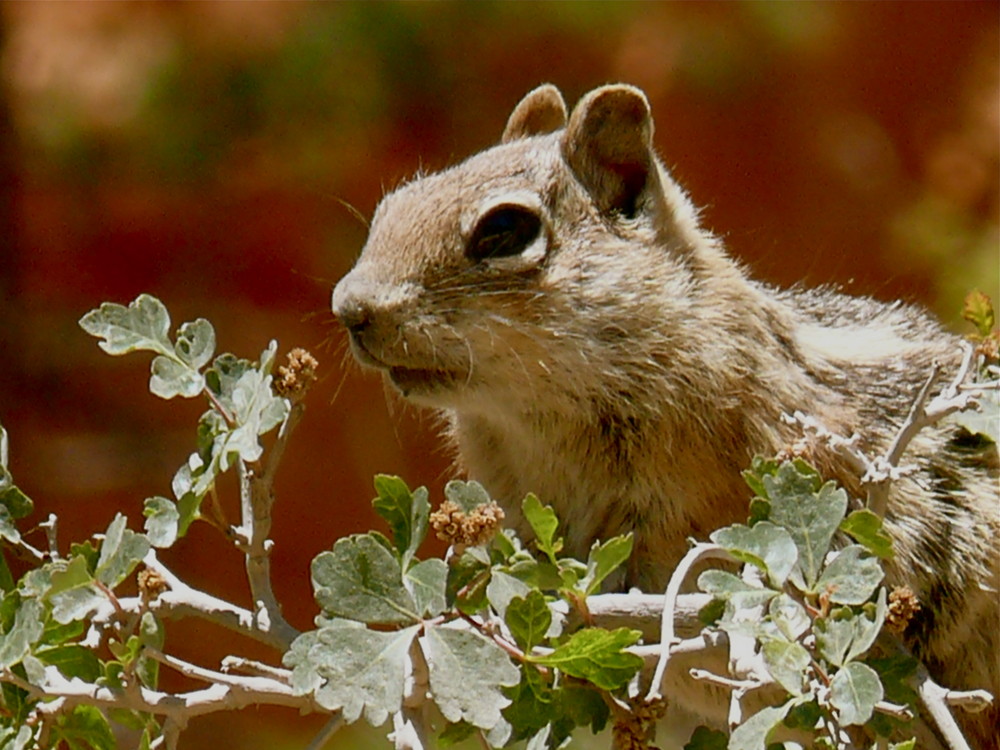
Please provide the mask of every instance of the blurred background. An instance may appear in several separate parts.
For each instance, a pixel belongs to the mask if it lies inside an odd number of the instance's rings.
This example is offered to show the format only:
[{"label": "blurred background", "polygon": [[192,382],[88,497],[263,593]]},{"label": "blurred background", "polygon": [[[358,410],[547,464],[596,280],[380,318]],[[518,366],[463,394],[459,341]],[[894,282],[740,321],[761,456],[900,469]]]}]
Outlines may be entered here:
[{"label": "blurred background", "polygon": [[[448,456],[437,447],[433,421],[385,395],[380,381],[352,367],[327,305],[333,283],[348,270],[365,240],[365,223],[382,193],[418,170],[440,168],[495,142],[518,98],[542,81],[559,85],[570,103],[597,84],[623,80],[644,88],[653,104],[659,153],[733,251],[756,276],[781,285],[835,283],[853,293],[925,303],[959,331],[962,295],[974,286],[998,299],[1000,107],[1000,6],[996,2],[600,3],[7,2],[0,4],[0,419],[11,436],[11,468],[19,485],[35,499],[37,521],[57,512],[63,545],[104,529],[118,509],[140,528],[143,498],[169,492],[171,475],[192,449],[201,402],[162,402],[147,392],[148,357],[109,358],[76,325],[80,316],[103,301],[127,302],[143,291],[162,298],[178,323],[203,316],[215,323],[221,350],[256,359],[269,339],[310,349],[321,361],[321,378],[280,472],[274,530],[276,587],[293,625],[307,629],[315,612],[308,580],[308,561],[337,537],[373,527],[371,477],[390,472],[437,491],[450,476]],[[286,711],[250,709],[191,723],[183,747],[301,748],[323,720]],[[241,557],[204,523],[163,558],[194,585],[247,604]],[[235,648],[272,661],[275,656],[195,622],[169,630],[168,650],[209,666]],[[383,731],[337,735],[336,747],[377,747]],[[222,487],[234,515],[237,488]]]}]

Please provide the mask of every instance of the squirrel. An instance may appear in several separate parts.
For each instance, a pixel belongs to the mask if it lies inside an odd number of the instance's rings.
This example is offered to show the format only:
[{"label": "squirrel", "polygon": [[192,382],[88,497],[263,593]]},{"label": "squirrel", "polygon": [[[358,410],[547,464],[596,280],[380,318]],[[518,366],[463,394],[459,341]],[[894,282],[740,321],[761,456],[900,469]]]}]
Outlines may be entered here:
[{"label": "squirrel", "polygon": [[[548,83],[528,93],[510,115],[500,143],[438,173],[420,176],[386,195],[377,207],[361,257],[332,293],[332,310],[348,330],[355,359],[379,370],[408,401],[439,411],[462,468],[485,487],[523,532],[519,501],[531,491],[555,508],[569,555],[585,556],[594,540],[632,531],[635,547],[621,586],[661,592],[691,538],[746,519],[748,492],[740,474],[755,455],[774,455],[800,438],[802,429],[781,420],[782,413],[805,412],[839,435],[862,434],[866,453],[884,452],[936,361],[956,372],[962,357],[959,340],[916,307],[847,296],[833,290],[779,290],[752,279],[700,223],[697,209],[654,154],[651,108],[642,90],[622,84],[599,87],[583,97],[570,114],[558,89]],[[950,424],[922,430],[905,456],[920,472],[894,481],[884,519],[897,553],[887,567],[887,584],[910,586],[922,606],[907,628],[906,641],[939,682],[951,688],[985,688],[1000,698],[1000,465],[996,446]],[[998,748],[996,702],[990,709],[961,719],[974,746]],[[818,446],[811,458],[822,474],[859,493],[859,477],[832,451]]]}]

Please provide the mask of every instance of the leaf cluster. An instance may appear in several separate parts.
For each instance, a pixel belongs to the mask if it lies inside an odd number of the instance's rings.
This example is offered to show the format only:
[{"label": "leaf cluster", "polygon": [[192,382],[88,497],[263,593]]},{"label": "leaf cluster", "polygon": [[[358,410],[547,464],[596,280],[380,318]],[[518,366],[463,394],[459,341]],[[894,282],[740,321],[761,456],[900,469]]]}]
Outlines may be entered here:
[{"label": "leaf cluster", "polygon": [[[785,690],[785,701],[759,711],[734,730],[724,745],[730,748],[767,748],[794,729],[812,734],[818,746],[839,746],[835,728],[858,726],[887,739],[902,723],[874,710],[888,695],[904,704],[912,703],[916,696],[903,685],[915,666],[901,657],[875,659],[870,654],[888,613],[881,561],[892,557],[891,540],[882,528],[882,519],[867,509],[848,512],[848,495],[801,459],[781,462],[757,459],[743,477],[755,493],[748,524],[733,525],[714,532],[710,539],[758,573],[740,576],[721,570],[707,570],[698,577],[699,588],[715,597],[702,616],[730,636],[750,637],[757,645],[768,675]],[[687,747],[711,748],[725,735],[702,731]],[[790,740],[783,747],[800,747]]]},{"label": "leaf cluster", "polygon": [[[83,316],[79,325],[100,340],[98,345],[112,356],[138,351],[153,351],[149,390],[161,398],[205,396],[210,406],[199,421],[196,450],[172,479],[176,501],[161,497],[149,498],[145,505],[145,534],[132,530],[121,512],[96,539],[72,544],[68,555],[59,552],[53,528],[46,552],[31,547],[16,524],[33,512],[33,502],[15,485],[7,467],[8,437],[0,426],[0,684],[0,748],[59,747],[111,750],[117,747],[111,721],[138,731],[140,748],[151,748],[163,734],[158,719],[149,713],[123,709],[101,710],[85,703],[71,704],[40,723],[35,712],[48,686],[72,679],[122,696],[140,686],[155,690],[159,679],[157,663],[146,650],[163,648],[164,625],[148,606],[129,616],[117,610],[121,588],[134,585],[134,572],[153,547],[170,547],[200,515],[200,503],[212,490],[216,478],[239,461],[254,462],[263,454],[259,437],[282,423],[289,411],[288,401],[273,394],[270,377],[277,345],[272,341],[257,363],[225,354],[214,357],[216,333],[204,318],[182,324],[171,340],[169,316],[161,301],[143,294],[127,306],[107,303]],[[35,563],[16,580],[6,559],[11,550]]]},{"label": "leaf cluster", "polygon": [[[443,717],[442,736],[447,743],[476,732],[491,746],[500,747],[527,738],[538,748],[562,746],[577,725],[603,728],[609,713],[601,692],[620,691],[641,667],[641,660],[626,650],[640,638],[636,630],[587,627],[568,633],[565,614],[569,606],[580,606],[629,555],[632,539],[622,536],[594,546],[586,564],[562,557],[556,515],[533,496],[526,497],[522,508],[536,536],[537,557],[508,530],[482,545],[465,546],[447,559],[418,559],[417,552],[427,535],[430,506],[426,488],[411,489],[398,477],[377,476],[373,506],[390,527],[389,537],[373,532],[345,537],[313,560],[312,579],[316,600],[322,611],[316,629],[300,636],[285,657],[295,691],[312,694],[325,709],[341,710],[347,722],[363,717],[375,726],[402,709],[408,680],[425,680],[427,694]],[[492,502],[481,484],[453,481],[444,489],[448,502],[469,514]]]}]

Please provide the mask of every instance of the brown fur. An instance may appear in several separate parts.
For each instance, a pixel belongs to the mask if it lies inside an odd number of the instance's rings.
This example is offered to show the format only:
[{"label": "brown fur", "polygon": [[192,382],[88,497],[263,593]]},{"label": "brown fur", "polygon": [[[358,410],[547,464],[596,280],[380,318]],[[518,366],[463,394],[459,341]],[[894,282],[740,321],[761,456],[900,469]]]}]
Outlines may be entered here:
[{"label": "brown fur", "polygon": [[[699,227],[695,209],[653,154],[651,115],[643,92],[620,85],[600,88],[585,96],[567,119],[561,94],[549,85],[529,93],[513,113],[501,143],[448,170],[406,184],[381,201],[360,261],[334,291],[333,308],[349,329],[359,361],[379,368],[408,400],[443,411],[462,465],[500,501],[520,528],[519,501],[530,490],[554,506],[563,524],[569,554],[585,555],[593,540],[632,531],[637,548],[622,584],[659,591],[686,548],[686,539],[746,518],[748,492],[739,475],[755,454],[773,455],[800,436],[779,417],[800,409],[841,434],[862,433],[867,452],[883,450],[936,359],[952,374],[961,358],[957,340],[918,309],[821,291],[779,291],[750,280],[710,233]],[[922,471],[894,484],[885,520],[898,548],[887,579],[913,587],[924,608],[907,635],[939,680],[952,687],[1000,688],[998,592],[1000,585],[1000,499],[996,446],[982,446],[955,427],[938,427],[919,434],[904,458]],[[502,219],[524,229],[517,251],[481,259],[476,239],[504,211]],[[980,747],[996,747],[996,709],[968,721],[968,730]],[[819,450],[814,458],[823,471],[857,490],[857,478],[837,457]]]}]

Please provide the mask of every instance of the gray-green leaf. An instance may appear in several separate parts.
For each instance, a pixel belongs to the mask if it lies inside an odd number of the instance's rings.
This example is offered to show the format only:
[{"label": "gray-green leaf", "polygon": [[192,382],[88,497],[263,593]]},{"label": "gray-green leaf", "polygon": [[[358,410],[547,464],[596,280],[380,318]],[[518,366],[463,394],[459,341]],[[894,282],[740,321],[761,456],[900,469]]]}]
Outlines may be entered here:
[{"label": "gray-green leaf", "polygon": [[775,475],[762,477],[762,481],[767,490],[771,502],[770,521],[785,528],[791,535],[798,550],[798,559],[793,573],[797,573],[795,583],[806,590],[815,593],[815,585],[832,538],[843,518],[847,507],[847,493],[832,482],[825,483],[816,491],[816,475],[791,462],[784,462]]},{"label": "gray-green leaf", "polygon": [[501,720],[501,710],[511,702],[502,692],[502,688],[515,685],[519,682],[520,674],[507,655],[492,642],[473,632],[444,627],[431,627],[420,641],[429,666],[431,694],[444,717],[451,722],[466,721],[480,728],[489,729]]},{"label": "gray-green leaf", "polygon": [[79,324],[88,333],[103,340],[98,343],[101,349],[112,355],[119,355],[138,350],[147,350],[168,356],[174,356],[174,349],[169,340],[170,317],[165,307],[158,299],[147,294],[141,294],[127,307],[113,303],[104,303],[97,309],[90,311],[80,319]]},{"label": "gray-green leaf", "polygon": [[809,653],[800,643],[781,640],[769,640],[763,644],[762,651],[764,661],[770,674],[792,695],[801,695],[803,691],[804,672],[809,665],[811,660]]},{"label": "gray-green leaf", "polygon": [[126,578],[149,551],[150,547],[149,541],[144,535],[136,533],[126,527],[127,518],[119,512],[108,528],[101,546],[100,555],[95,572],[95,577],[110,588],[114,588]]},{"label": "gray-green leaf", "polygon": [[374,726],[382,725],[389,715],[400,710],[406,674],[406,658],[419,626],[388,632],[375,631],[341,621],[335,621],[319,630],[306,633],[295,640],[283,660],[286,666],[292,667],[292,688],[299,694],[314,692],[318,703],[329,710],[341,709],[346,722],[356,721],[363,712],[367,721]]},{"label": "gray-green leaf", "polygon": [[327,616],[337,616],[368,623],[392,624],[411,623],[421,620],[417,604],[403,583],[401,566],[395,556],[375,539],[368,534],[348,536],[337,541],[332,551],[320,553],[311,563],[312,579],[316,600]]},{"label": "gray-green leaf", "polygon": [[884,576],[879,559],[868,553],[867,549],[860,545],[851,545],[841,550],[823,571],[816,585],[817,592],[829,592],[830,601],[834,603],[856,605],[864,603],[872,596]]},{"label": "gray-green leaf", "polygon": [[782,721],[794,705],[795,701],[791,700],[780,706],[763,708],[748,719],[733,731],[729,741],[729,750],[766,750],[769,736]]},{"label": "gray-green leaf", "polygon": [[831,682],[831,702],[839,711],[841,723],[845,725],[864,724],[871,717],[875,704],[883,699],[883,688],[877,673],[865,664],[855,661],[849,663],[835,674]]},{"label": "gray-green leaf", "polygon": [[751,528],[740,523],[716,531],[709,536],[712,541],[723,547],[739,560],[753,564],[765,571],[772,585],[778,589],[782,586],[798,559],[798,552],[795,542],[787,530],[768,521],[760,521]]}]

